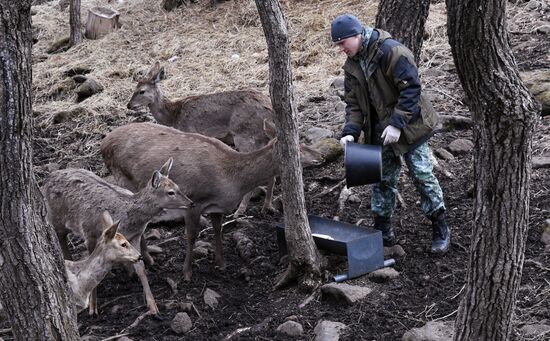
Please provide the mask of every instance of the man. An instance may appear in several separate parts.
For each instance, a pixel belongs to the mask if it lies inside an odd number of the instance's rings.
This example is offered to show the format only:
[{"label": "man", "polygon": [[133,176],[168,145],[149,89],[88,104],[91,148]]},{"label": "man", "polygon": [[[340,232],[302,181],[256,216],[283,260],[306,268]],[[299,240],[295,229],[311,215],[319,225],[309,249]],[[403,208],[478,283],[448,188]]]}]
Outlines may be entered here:
[{"label": "man", "polygon": [[347,142],[358,141],[360,134],[364,133],[365,143],[382,145],[382,167],[383,173],[381,182],[373,186],[371,206],[374,216],[374,228],[382,232],[384,245],[395,245],[395,233],[390,221],[394,210],[402,156],[408,166],[409,172],[421,197],[421,210],[432,222],[433,237],[431,247],[431,252],[442,254],[448,250],[450,243],[450,230],[446,222],[445,207],[441,188],[433,172],[427,140],[433,135],[439,122],[439,117],[427,99],[421,95],[421,87],[417,69],[412,52],[402,44],[391,38],[388,32],[362,25],[358,18],[348,13],[335,18],[331,25],[332,40],[348,57],[343,67],[345,74],[345,95],[346,109],[345,124],[340,142],[344,148]]}]

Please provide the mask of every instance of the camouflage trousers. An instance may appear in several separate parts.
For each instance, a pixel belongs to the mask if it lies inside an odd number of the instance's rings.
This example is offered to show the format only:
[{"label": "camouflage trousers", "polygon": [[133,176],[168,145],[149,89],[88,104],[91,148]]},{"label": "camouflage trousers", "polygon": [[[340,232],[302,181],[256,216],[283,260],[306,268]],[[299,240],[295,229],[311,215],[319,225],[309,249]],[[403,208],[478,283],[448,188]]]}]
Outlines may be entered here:
[{"label": "camouflage trousers", "polygon": [[[434,176],[432,163],[429,156],[430,152],[427,141],[413,150],[403,155],[404,159],[414,184],[421,197],[421,208],[425,216],[430,218],[434,212],[441,208],[445,208],[442,190],[436,177]],[[371,207],[374,214],[383,217],[391,217],[395,207],[396,196],[398,191],[397,186],[399,179],[402,165],[400,157],[396,156],[390,146],[382,146],[382,180],[373,186],[371,201]]]}]

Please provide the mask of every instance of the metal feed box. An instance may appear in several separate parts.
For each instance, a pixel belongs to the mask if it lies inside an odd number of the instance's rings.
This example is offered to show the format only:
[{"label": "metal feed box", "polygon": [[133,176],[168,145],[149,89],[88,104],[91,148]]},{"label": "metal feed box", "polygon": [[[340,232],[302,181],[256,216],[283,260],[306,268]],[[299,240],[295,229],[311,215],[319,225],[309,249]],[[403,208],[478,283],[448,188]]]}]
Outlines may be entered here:
[{"label": "metal feed box", "polygon": [[[312,234],[317,247],[334,253],[347,256],[348,270],[346,274],[335,276],[335,280],[338,282],[358,277],[365,274],[394,263],[393,259],[384,261],[384,257],[382,235],[380,231],[370,228],[357,226],[312,215],[308,215],[308,219]],[[285,234],[285,226],[277,225],[277,237],[279,249],[281,254],[287,254]]]}]

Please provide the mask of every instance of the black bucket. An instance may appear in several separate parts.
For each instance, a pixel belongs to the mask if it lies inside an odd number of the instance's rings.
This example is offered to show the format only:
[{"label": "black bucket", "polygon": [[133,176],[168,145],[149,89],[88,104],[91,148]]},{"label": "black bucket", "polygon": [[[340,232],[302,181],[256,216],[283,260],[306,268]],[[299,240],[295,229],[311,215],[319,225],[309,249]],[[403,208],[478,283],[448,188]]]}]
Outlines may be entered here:
[{"label": "black bucket", "polygon": [[382,167],[381,146],[376,145],[360,144],[351,142],[347,142],[345,149],[345,166],[347,187],[350,187],[380,182],[382,178]]}]

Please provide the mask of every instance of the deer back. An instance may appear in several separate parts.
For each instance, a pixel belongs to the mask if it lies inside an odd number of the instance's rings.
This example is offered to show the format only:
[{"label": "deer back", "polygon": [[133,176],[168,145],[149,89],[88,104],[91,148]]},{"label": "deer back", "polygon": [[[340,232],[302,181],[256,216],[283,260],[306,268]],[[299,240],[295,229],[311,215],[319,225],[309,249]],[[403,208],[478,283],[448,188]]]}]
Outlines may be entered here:
[{"label": "deer back", "polygon": [[266,182],[278,172],[278,163],[274,160],[273,151],[275,139],[259,150],[248,153],[239,153],[215,139],[198,134],[184,133],[169,127],[148,123],[135,123],[117,128],[107,135],[100,146],[105,163],[117,181],[130,183],[135,188],[141,185],[152,165],[169,155],[175,159],[171,177],[199,207],[201,211],[206,209],[210,212],[227,212],[233,210],[247,192]]}]

